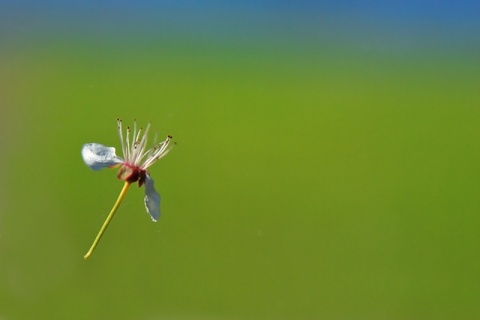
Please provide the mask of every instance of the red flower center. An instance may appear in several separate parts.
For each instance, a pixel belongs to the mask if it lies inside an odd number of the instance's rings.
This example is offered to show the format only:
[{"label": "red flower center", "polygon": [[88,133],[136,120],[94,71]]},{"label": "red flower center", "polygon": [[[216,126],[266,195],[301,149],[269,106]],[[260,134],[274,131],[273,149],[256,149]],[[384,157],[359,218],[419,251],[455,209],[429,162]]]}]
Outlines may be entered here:
[{"label": "red flower center", "polygon": [[118,178],[129,183],[133,183],[138,181],[138,186],[140,187],[144,184],[146,177],[147,170],[146,172],[146,170],[134,165],[127,163],[123,163],[120,168],[118,172],[117,177]]}]

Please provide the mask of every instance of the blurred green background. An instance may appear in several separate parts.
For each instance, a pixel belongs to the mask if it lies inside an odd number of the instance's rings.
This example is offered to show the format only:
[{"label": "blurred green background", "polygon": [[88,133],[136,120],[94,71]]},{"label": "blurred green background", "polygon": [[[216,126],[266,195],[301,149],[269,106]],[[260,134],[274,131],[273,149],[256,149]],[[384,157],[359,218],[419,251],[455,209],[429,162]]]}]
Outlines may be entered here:
[{"label": "blurred green background", "polygon": [[[333,4],[255,2],[215,4],[208,2],[109,3],[67,5],[55,0],[40,5],[28,1],[21,4],[1,4],[0,25],[0,130],[2,177],[0,184],[0,319],[475,319],[480,317],[479,193],[480,47],[474,31],[479,24],[474,18],[478,6],[444,5],[366,1],[362,6],[349,1]],[[92,141],[119,148],[115,119],[121,117],[129,125],[135,117],[140,125],[151,121],[161,136],[172,134],[179,145],[149,170],[162,197],[162,218],[153,224],[143,207],[143,189],[132,187],[90,261],[82,260],[122,187],[115,170],[90,171],[81,160],[81,145]]]}]

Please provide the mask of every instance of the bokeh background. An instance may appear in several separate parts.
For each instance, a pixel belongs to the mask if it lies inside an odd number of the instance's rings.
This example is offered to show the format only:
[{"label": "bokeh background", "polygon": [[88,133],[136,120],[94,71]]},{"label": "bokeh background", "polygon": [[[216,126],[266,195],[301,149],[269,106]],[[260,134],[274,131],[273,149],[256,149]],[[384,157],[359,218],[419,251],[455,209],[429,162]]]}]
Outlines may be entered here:
[{"label": "bokeh background", "polygon": [[[479,1],[343,1],[99,1],[24,1],[0,2],[0,168],[0,319],[480,319],[479,163],[480,105],[480,8]],[[90,171],[81,160],[80,148],[89,141],[119,147],[115,119],[120,116],[127,125],[136,118],[140,125],[151,121],[161,136],[173,134],[178,146],[150,170],[162,199],[162,218],[153,224],[143,207],[143,189],[132,187],[90,261],[82,260],[122,187],[114,170]]]}]

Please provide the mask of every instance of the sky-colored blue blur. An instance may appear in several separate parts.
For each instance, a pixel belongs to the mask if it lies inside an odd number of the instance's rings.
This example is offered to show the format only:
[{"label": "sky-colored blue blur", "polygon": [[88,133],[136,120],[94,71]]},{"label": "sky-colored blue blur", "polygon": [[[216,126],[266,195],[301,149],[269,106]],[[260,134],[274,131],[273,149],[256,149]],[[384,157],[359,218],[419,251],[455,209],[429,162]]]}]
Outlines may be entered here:
[{"label": "sky-colored blue blur", "polygon": [[172,38],[181,38],[199,41],[219,41],[229,43],[283,42],[293,45],[309,44],[342,46],[346,49],[401,51],[413,51],[427,48],[452,51],[468,48],[478,49],[478,39],[480,4],[476,1],[370,1],[349,1],[236,1],[143,1],[139,2],[113,1],[90,1],[73,3],[61,1],[13,1],[0,4],[0,33],[3,39],[3,48],[24,41],[38,42],[43,41],[66,40],[70,37],[77,36],[89,41],[123,42],[150,41]]}]

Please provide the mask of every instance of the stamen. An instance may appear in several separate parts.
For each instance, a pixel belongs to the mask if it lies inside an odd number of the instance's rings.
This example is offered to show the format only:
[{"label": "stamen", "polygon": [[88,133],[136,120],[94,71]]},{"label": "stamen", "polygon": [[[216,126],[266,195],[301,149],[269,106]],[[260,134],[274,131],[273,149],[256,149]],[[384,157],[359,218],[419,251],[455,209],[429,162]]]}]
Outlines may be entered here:
[{"label": "stamen", "polygon": [[122,121],[120,118],[117,118],[117,131],[118,129],[119,138],[121,142],[122,152],[125,159],[126,157],[126,153],[125,146],[123,138]]},{"label": "stamen", "polygon": [[[132,138],[132,148],[135,144],[136,138],[137,126],[135,117],[133,121],[134,125],[134,132]],[[140,129],[141,131],[141,128]]]},{"label": "stamen", "polygon": [[145,154],[144,154],[148,139],[148,134],[151,124],[150,122],[149,122],[146,127],[142,137],[139,143],[139,147],[137,150],[135,160],[135,165],[139,165],[141,160]]},{"label": "stamen", "polygon": [[172,136],[170,135],[168,135],[166,140],[164,142],[162,146],[159,151],[157,151],[158,154],[162,153],[167,147],[169,143],[172,138]]},{"label": "stamen", "polygon": [[132,149],[132,156],[131,160],[132,164],[137,164],[138,153],[139,153],[140,148],[137,148],[140,146],[141,142],[139,139],[143,129],[141,126],[135,138],[135,146],[133,151]]},{"label": "stamen", "polygon": [[127,131],[125,140],[126,142],[126,146],[127,154],[125,155],[125,159],[128,163],[130,160],[131,155],[130,148],[130,138],[129,140],[130,132],[130,127],[127,127]]},{"label": "stamen", "polygon": [[[142,168],[145,169],[151,165],[159,159],[163,157],[172,149],[175,144],[170,145],[170,148],[169,146],[170,142],[173,137],[170,135],[168,135],[166,140],[160,143],[156,146],[152,148],[147,152],[148,156],[146,160],[142,165]],[[159,147],[159,149],[155,150],[156,147]]]},{"label": "stamen", "polygon": [[[133,135],[131,128],[127,126],[125,138],[123,135],[122,124],[122,120],[118,118],[117,120],[119,137],[121,141],[122,150],[124,154],[125,161],[135,166],[145,169],[167,154],[175,144],[169,144],[173,138],[170,134],[164,141],[157,143],[158,137],[158,132],[156,129],[154,134],[153,144],[151,148],[147,150],[148,135],[151,125],[149,121],[144,131],[141,126],[137,131],[136,119],[134,119],[133,130]],[[143,164],[140,163],[145,160]],[[132,135],[130,140],[131,133]]]},{"label": "stamen", "polygon": [[135,139],[138,143],[140,135],[143,128],[141,127],[138,133],[135,138]]},{"label": "stamen", "polygon": [[145,158],[155,157],[151,155],[154,154],[155,154],[157,150],[157,148],[165,143],[165,141],[163,141],[160,143],[156,144],[157,136],[158,136],[158,132],[156,132],[153,145],[150,149],[143,153],[139,159],[139,163],[143,158],[147,157]]},{"label": "stamen", "polygon": [[[138,158],[139,162],[140,163],[144,158],[148,159],[152,156],[150,155],[153,154],[155,152],[156,148],[156,146],[155,146],[151,148],[141,155],[139,159]],[[146,168],[144,167],[145,163],[141,166],[143,167]]]}]

